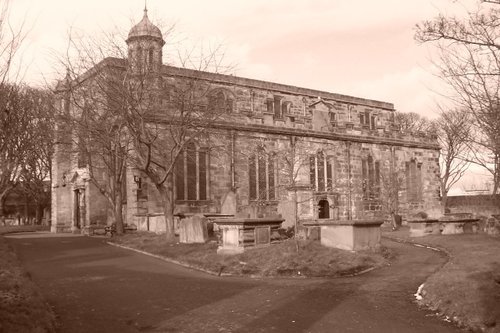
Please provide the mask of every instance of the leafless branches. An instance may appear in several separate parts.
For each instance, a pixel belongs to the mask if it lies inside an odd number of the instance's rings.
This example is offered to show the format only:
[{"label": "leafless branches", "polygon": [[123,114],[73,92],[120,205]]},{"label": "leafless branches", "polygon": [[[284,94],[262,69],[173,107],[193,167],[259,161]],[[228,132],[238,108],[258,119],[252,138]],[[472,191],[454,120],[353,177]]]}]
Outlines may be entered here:
[{"label": "leafless branches", "polygon": [[477,10],[468,14],[465,18],[448,17],[441,15],[433,20],[424,22],[418,25],[415,37],[418,42],[433,42],[439,54],[440,76],[455,92],[454,100],[458,108],[470,114],[470,119],[473,126],[470,137],[471,151],[470,161],[486,168],[493,175],[494,193],[496,193],[500,184],[500,176],[498,166],[500,155],[500,6],[498,1],[482,1]]},{"label": "leafless branches", "polygon": [[471,115],[467,111],[461,110],[448,110],[441,112],[440,116],[435,122],[438,136],[438,140],[441,147],[441,173],[440,177],[441,185],[442,204],[443,210],[446,206],[448,193],[452,186],[460,180],[468,168],[470,163],[470,142],[472,135],[472,126]]}]

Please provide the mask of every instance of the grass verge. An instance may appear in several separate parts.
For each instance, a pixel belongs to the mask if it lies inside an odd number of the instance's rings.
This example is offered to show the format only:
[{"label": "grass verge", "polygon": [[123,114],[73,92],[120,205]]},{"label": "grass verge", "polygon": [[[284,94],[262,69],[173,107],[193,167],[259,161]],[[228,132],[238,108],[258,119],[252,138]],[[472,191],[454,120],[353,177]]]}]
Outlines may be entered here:
[{"label": "grass verge", "polygon": [[217,245],[213,242],[202,244],[192,244],[166,243],[164,236],[145,232],[137,232],[113,237],[110,241],[117,244],[133,248],[181,262],[195,268],[206,270],[217,274],[246,275],[262,277],[269,276],[289,276],[330,277],[352,275],[368,269],[384,265],[389,252],[384,248],[378,251],[371,251],[353,252],[323,247],[317,242],[299,241],[299,252],[296,251],[296,244],[294,240],[289,240],[266,247],[250,249],[241,254],[235,255],[220,255],[216,253]]},{"label": "grass verge", "polygon": [[3,237],[0,237],[0,332],[55,332],[55,316],[49,306],[43,299],[37,288],[27,273],[22,268],[19,261],[14,252]]},{"label": "grass verge", "polygon": [[445,249],[450,254],[450,260],[442,269],[427,279],[423,289],[423,303],[432,309],[460,325],[475,331],[490,332],[500,332],[500,239],[483,234],[439,235],[432,235],[410,239],[407,227],[395,232],[384,232],[385,236]]}]

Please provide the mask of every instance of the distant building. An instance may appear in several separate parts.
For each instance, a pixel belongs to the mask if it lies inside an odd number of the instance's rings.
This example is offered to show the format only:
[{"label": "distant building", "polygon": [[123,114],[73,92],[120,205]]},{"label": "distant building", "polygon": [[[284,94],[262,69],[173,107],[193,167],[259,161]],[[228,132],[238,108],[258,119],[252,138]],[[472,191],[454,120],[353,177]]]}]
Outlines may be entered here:
[{"label": "distant building", "polygon": [[[264,81],[174,67],[162,64],[162,49],[164,42],[161,31],[152,24],[145,13],[143,19],[131,29],[127,39],[128,55],[126,59],[106,58],[93,70],[97,71],[111,67],[125,77],[139,68],[146,66],[155,74],[160,85],[174,89],[186,79],[195,78],[208,84],[210,88],[206,103],[224,110],[228,118],[219,122],[217,128],[229,150],[223,154],[212,151],[201,142],[194,142],[187,147],[178,161],[174,182],[175,213],[230,213],[255,215],[264,214],[280,214],[286,219],[285,226],[292,226],[295,218],[293,196],[296,190],[299,220],[324,219],[359,219],[376,217],[387,213],[384,204],[388,192],[383,189],[389,181],[397,181],[396,194],[400,213],[434,210],[439,206],[439,147],[434,137],[404,135],[394,124],[394,105],[389,103]],[[78,164],[77,153],[64,150],[56,143],[52,174],[52,232],[79,230],[85,225],[109,223],[107,202],[88,180],[88,167]],[[162,210],[156,190],[142,174],[130,166],[127,170],[126,185],[124,189],[126,223],[136,224],[140,229],[161,230]],[[286,175],[282,154],[298,141],[298,153],[305,160],[297,174],[294,187],[290,185],[290,177]],[[66,85],[62,83],[57,88],[58,109],[60,113],[77,107],[68,95]]]}]

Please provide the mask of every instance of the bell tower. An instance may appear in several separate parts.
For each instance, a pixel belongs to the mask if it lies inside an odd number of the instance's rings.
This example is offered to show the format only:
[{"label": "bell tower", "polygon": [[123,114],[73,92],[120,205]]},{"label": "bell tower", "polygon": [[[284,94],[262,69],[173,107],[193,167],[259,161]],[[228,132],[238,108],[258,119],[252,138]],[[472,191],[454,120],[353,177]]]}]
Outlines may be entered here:
[{"label": "bell tower", "polygon": [[144,8],[144,14],[142,20],[131,29],[129,33],[126,41],[128,48],[128,53],[129,69],[135,74],[156,74],[160,73],[162,62],[162,48],[165,43],[162,36],[161,30],[149,20],[147,13],[147,8]]}]

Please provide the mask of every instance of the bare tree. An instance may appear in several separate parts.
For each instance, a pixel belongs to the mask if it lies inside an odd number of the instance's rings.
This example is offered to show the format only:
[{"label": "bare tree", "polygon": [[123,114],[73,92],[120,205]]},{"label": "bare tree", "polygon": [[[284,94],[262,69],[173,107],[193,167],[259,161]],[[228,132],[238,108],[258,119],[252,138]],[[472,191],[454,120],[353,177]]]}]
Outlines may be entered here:
[{"label": "bare tree", "polygon": [[379,196],[381,205],[381,213],[387,217],[388,215],[394,230],[397,230],[399,226],[397,222],[398,215],[400,214],[399,209],[399,194],[402,189],[405,178],[403,172],[396,167],[394,158],[391,158],[391,160],[386,162],[380,174],[380,192]]},{"label": "bare tree", "polygon": [[394,123],[400,131],[404,133],[415,134],[427,134],[433,131],[433,125],[431,121],[424,117],[416,113],[412,112],[405,113],[403,112],[395,112],[394,117]]},{"label": "bare tree", "polygon": [[166,225],[166,235],[169,240],[174,238],[174,224],[173,217],[175,205],[174,176],[180,157],[189,156],[194,144],[201,143],[212,150],[217,144],[207,144],[216,134],[216,122],[230,117],[227,112],[232,106],[232,100],[212,94],[213,85],[204,76],[204,70],[221,70],[222,50],[215,48],[196,57],[192,51],[184,54],[188,57],[180,60],[181,64],[197,65],[186,75],[174,72],[179,69],[172,68],[172,76],[166,79],[161,73],[160,59],[153,66],[151,54],[146,62],[136,61],[127,52],[120,34],[110,33],[99,39],[78,39],[71,37],[67,55],[62,59],[70,74],[69,87],[72,105],[78,110],[69,114],[74,124],[68,149],[77,149],[85,151],[85,159],[91,181],[108,200],[113,208],[117,231],[121,232],[121,191],[127,166],[131,167],[147,177],[156,188],[163,203]]},{"label": "bare tree", "polygon": [[441,149],[440,162],[441,201],[442,209],[445,210],[446,206],[448,193],[452,186],[460,180],[468,168],[470,162],[469,153],[469,142],[472,135],[471,115],[466,111],[460,110],[449,110],[447,111],[442,111],[439,118],[434,121],[437,129],[438,139]]},{"label": "bare tree", "polygon": [[33,119],[32,120],[33,126],[30,130],[31,140],[31,145],[22,166],[20,179],[22,183],[22,188],[25,193],[33,202],[35,206],[35,218],[37,223],[41,224],[42,213],[44,208],[50,205],[50,188],[49,184],[51,177],[51,170],[53,150],[54,118],[54,102],[52,92],[45,90],[31,88],[26,91],[24,99],[29,101]]},{"label": "bare tree", "polygon": [[124,114],[130,98],[126,74],[126,61],[122,59],[125,55],[122,36],[113,32],[104,34],[101,39],[97,38],[76,37],[70,29],[67,53],[59,59],[67,71],[66,78],[61,84],[66,106],[59,116],[59,125],[58,132],[64,139],[58,140],[59,148],[77,157],[76,167],[86,169],[89,180],[106,199],[109,203],[112,219],[118,234],[123,233],[124,227],[122,213],[125,178],[129,154],[131,150],[129,132]]},{"label": "bare tree", "polygon": [[17,75],[11,75],[14,68],[14,62],[19,50],[27,35],[24,21],[20,22],[19,26],[13,26],[10,20],[10,16],[11,4],[10,0],[2,0],[0,3],[0,84],[3,84],[9,80],[14,78]]},{"label": "bare tree", "polygon": [[500,45],[498,41],[500,37],[500,9],[498,1],[480,1],[477,10],[469,12],[465,18],[449,17],[441,15],[436,18],[417,25],[416,40],[425,43],[434,43],[439,53],[438,65],[440,69],[440,76],[452,89],[454,93],[453,100],[459,108],[469,112],[474,126],[472,133],[471,140],[473,147],[471,161],[483,167],[490,172],[493,178],[493,194],[497,193],[500,183],[500,171],[499,167],[500,157]]},{"label": "bare tree", "polygon": [[209,95],[214,85],[202,79],[193,71],[193,77],[177,78],[175,84],[163,88],[146,76],[142,77],[139,83],[135,78],[131,91],[127,116],[127,124],[134,147],[134,151],[131,161],[137,169],[146,174],[159,192],[163,203],[166,225],[167,239],[172,239],[174,235],[174,226],[173,217],[175,205],[174,184],[174,172],[180,172],[181,166],[176,164],[183,162],[180,157],[193,158],[196,143],[212,149],[217,146],[210,142],[219,121],[227,121],[230,117],[227,109],[232,107],[232,102]]},{"label": "bare tree", "polygon": [[23,180],[24,188],[35,187],[39,190],[43,180],[47,180],[49,170],[48,165],[50,158],[52,111],[52,101],[50,93],[13,84],[0,84],[0,126],[2,130],[0,134],[0,216],[3,216],[3,203],[7,194]]}]

